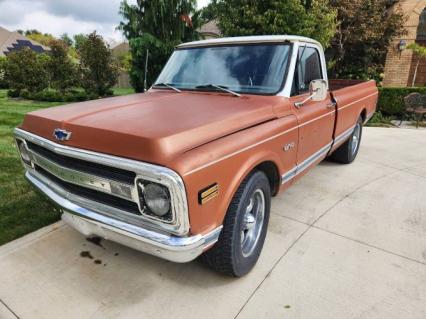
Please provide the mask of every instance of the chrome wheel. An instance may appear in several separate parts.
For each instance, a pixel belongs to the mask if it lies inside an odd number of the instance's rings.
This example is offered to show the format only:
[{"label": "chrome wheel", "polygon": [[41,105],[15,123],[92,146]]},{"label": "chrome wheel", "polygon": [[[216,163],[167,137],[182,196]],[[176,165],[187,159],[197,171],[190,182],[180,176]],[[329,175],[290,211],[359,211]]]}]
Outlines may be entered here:
[{"label": "chrome wheel", "polygon": [[241,248],[243,256],[246,257],[250,256],[254,250],[261,234],[263,226],[265,213],[265,195],[261,189],[256,189],[250,198],[249,203],[246,208],[243,219],[241,234]]},{"label": "chrome wheel", "polygon": [[359,124],[358,122],[354,130],[352,137],[351,146],[351,150],[353,156],[356,152],[359,144],[361,128],[360,122]]}]

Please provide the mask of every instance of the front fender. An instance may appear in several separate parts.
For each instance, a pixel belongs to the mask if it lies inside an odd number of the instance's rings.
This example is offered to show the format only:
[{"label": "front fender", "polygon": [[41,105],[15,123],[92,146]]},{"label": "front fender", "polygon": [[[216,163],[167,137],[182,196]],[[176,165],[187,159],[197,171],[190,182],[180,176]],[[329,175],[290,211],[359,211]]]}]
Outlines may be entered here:
[{"label": "front fender", "polygon": [[[298,137],[297,124],[295,117],[290,116],[268,122],[223,138],[186,153],[179,161],[185,167],[189,167],[188,163],[197,163],[196,167],[189,169],[185,172],[180,172],[185,184],[189,209],[191,229],[191,234],[205,233],[214,229],[222,224],[229,205],[234,195],[242,181],[255,167],[264,162],[272,162],[280,175],[294,166],[296,159],[296,148],[287,152],[283,152],[283,145],[296,141]],[[219,188],[218,196],[203,204],[198,203],[198,195],[200,191],[217,182]]]}]

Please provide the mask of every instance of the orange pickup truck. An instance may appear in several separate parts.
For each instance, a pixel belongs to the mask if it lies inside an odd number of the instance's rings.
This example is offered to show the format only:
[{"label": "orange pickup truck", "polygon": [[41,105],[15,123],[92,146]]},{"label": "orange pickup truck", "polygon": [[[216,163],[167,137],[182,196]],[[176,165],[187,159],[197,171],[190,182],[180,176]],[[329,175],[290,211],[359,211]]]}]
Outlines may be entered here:
[{"label": "orange pickup truck", "polygon": [[26,171],[26,179],[61,208],[63,220],[86,236],[95,235],[174,262],[188,262],[199,256],[213,269],[234,276],[242,276],[252,269],[260,255],[267,231],[272,196],[287,188],[326,157],[342,163],[351,163],[358,153],[363,126],[375,112],[378,92],[374,81],[328,80],[322,46],[312,39],[295,36],[256,36],[217,39],[185,43],[177,47],[152,88],[146,93],[79,103],[35,111],[26,115],[22,125],[15,129],[16,142]]}]

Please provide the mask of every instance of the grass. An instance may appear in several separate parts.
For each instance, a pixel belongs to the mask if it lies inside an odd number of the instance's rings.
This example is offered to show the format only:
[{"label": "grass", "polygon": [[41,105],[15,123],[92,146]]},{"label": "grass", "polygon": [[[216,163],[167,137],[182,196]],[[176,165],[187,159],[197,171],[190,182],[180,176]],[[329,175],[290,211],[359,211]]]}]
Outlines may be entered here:
[{"label": "grass", "polygon": [[380,111],[379,111],[377,111],[369,121],[366,126],[373,127],[395,127],[395,125],[393,125],[391,121],[395,118],[391,117],[384,116]]},{"label": "grass", "polygon": [[123,95],[127,95],[135,93],[134,89],[132,88],[115,88],[114,91],[114,95],[118,95],[119,96]]},{"label": "grass", "polygon": [[[6,243],[54,222],[60,219],[60,213],[41,195],[34,191],[24,177],[24,171],[14,144],[13,133],[13,129],[22,122],[24,115],[28,112],[39,109],[59,105],[65,103],[47,102],[40,102],[24,100],[8,99],[6,90],[0,90],[0,245]],[[132,89],[114,89],[115,95],[123,95],[133,93]]]}]

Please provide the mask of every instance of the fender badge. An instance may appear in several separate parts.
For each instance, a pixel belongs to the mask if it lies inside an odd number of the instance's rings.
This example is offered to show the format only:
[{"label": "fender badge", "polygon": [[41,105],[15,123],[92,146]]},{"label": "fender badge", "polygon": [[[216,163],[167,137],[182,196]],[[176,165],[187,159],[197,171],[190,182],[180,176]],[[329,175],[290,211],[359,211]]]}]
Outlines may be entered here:
[{"label": "fender badge", "polygon": [[292,143],[285,144],[283,148],[285,150],[283,151],[288,151],[294,148],[295,146],[295,142],[290,142]]},{"label": "fender badge", "polygon": [[54,130],[53,135],[56,139],[57,140],[62,141],[66,141],[70,139],[72,133],[67,131],[66,130],[57,128],[57,129]]}]

